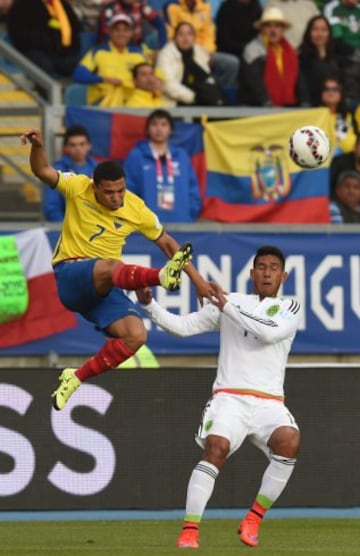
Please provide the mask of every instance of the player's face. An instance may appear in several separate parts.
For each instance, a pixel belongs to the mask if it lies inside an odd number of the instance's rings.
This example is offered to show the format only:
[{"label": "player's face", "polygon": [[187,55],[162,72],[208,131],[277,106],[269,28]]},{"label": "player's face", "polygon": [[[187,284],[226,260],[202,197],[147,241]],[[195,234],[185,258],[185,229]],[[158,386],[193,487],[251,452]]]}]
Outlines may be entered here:
[{"label": "player's face", "polygon": [[121,178],[121,179],[114,181],[107,180],[103,179],[98,185],[93,184],[93,188],[97,202],[106,208],[112,211],[118,209],[123,205],[126,188],[125,178]]},{"label": "player's face", "polygon": [[64,151],[70,158],[74,163],[79,164],[83,164],[86,160],[86,158],[91,148],[91,145],[85,136],[73,136],[68,139],[67,143],[64,147]]},{"label": "player's face", "polygon": [[264,255],[259,257],[258,258],[254,268],[250,270],[250,275],[253,282],[253,291],[262,298],[267,297],[275,297],[281,285],[287,278],[287,273],[283,270],[281,261],[275,255]]}]

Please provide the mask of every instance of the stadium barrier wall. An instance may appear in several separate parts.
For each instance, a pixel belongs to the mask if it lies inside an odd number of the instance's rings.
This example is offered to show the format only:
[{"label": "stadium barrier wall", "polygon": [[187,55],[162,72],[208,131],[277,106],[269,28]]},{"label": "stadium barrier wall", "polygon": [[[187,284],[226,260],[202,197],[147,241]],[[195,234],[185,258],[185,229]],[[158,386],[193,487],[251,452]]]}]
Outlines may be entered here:
[{"label": "stadium barrier wall", "polygon": [[[314,227],[297,229],[271,227],[261,231],[246,231],[235,227],[207,228],[201,227],[174,228],[174,235],[180,244],[190,240],[194,247],[193,262],[203,276],[221,284],[225,291],[238,291],[250,293],[252,289],[250,274],[254,254],[259,246],[270,243],[279,246],[285,253],[288,278],[279,295],[296,297],[304,309],[292,350],[293,354],[358,354],[360,349],[358,334],[360,311],[360,277],[359,226],[346,225],[340,228]],[[92,354],[100,348],[104,341],[103,335],[84,319],[79,318],[76,327],[34,341],[2,348],[1,355],[32,355],[53,353],[71,355]],[[156,355],[217,354],[219,344],[217,331],[180,339],[162,331],[145,317],[149,345]],[[164,256],[157,246],[138,234],[129,237],[124,252],[124,262],[138,265],[160,267],[164,264]],[[196,293],[187,276],[183,277],[180,291],[168,293],[162,288],[153,288],[154,296],[167,310],[185,314],[198,309]],[[49,242],[54,246],[58,237],[58,231],[48,231]],[[129,296],[136,302],[136,295],[132,291]]]},{"label": "stadium barrier wall", "polygon": [[[57,384],[58,370],[1,369],[0,377],[0,510],[87,509],[175,509],[184,507],[187,482],[192,469],[202,454],[193,439],[204,406],[210,395],[215,369],[209,368],[112,371],[82,385],[61,412],[55,411],[50,405],[50,394]],[[287,404],[302,430],[302,448],[294,475],[277,505],[281,507],[348,507],[360,505],[360,492],[354,485],[358,485],[360,449],[357,431],[359,410],[360,366],[294,366],[288,368],[286,384]],[[209,508],[240,508],[249,506],[257,492],[266,461],[264,455],[247,443],[230,459],[218,479]]]}]

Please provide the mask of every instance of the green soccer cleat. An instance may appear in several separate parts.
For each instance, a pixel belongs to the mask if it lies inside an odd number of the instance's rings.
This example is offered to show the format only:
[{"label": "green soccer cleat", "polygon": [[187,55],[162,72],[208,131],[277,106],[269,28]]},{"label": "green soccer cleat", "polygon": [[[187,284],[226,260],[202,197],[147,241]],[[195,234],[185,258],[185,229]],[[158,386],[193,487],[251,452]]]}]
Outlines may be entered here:
[{"label": "green soccer cleat", "polygon": [[63,409],[71,395],[77,390],[81,383],[81,382],[74,373],[77,369],[67,368],[62,371],[62,372],[59,378],[61,382],[60,386],[52,393],[53,403],[53,407],[57,410]]},{"label": "green soccer cleat", "polygon": [[159,274],[159,278],[161,286],[168,290],[173,291],[178,290],[180,286],[181,280],[181,273],[185,266],[188,264],[192,257],[193,249],[191,243],[184,243],[179,249],[167,263],[160,269]]}]

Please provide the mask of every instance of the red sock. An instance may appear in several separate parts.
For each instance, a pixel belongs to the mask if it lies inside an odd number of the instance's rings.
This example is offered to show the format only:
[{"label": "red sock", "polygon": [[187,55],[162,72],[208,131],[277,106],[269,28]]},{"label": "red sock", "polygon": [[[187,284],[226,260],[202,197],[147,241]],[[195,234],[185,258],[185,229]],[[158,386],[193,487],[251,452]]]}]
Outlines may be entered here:
[{"label": "red sock", "polygon": [[183,525],[183,529],[193,529],[198,530],[199,528],[199,523],[196,522],[184,521]]},{"label": "red sock", "polygon": [[259,520],[263,519],[264,516],[267,511],[267,508],[266,508],[261,505],[256,501],[255,501],[252,506],[250,511],[256,515],[259,519]]},{"label": "red sock", "polygon": [[121,338],[116,338],[105,343],[98,353],[89,360],[84,363],[75,373],[75,374],[81,382],[91,377],[102,373],[117,366],[124,361],[135,354],[129,349]]},{"label": "red sock", "polygon": [[126,290],[135,290],[143,287],[160,285],[159,274],[159,269],[155,269],[133,265],[128,265],[121,263],[115,267],[112,273],[112,279],[114,286],[116,286]]}]

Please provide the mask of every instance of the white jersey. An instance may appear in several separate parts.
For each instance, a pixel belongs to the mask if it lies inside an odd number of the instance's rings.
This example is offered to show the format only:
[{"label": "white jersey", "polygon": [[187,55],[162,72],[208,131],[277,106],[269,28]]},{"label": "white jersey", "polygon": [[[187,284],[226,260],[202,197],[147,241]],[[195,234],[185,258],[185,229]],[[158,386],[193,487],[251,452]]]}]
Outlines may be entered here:
[{"label": "white jersey", "polygon": [[184,337],[220,329],[220,348],[217,373],[212,392],[225,391],[241,394],[249,394],[280,399],[284,396],[285,367],[290,349],[297,330],[300,317],[300,305],[295,299],[269,298],[260,300],[259,296],[236,293],[230,293],[227,297],[228,301],[221,312],[217,307],[209,303],[198,311],[187,315],[176,315],[167,311],[153,300],[149,305],[143,307],[153,321],[163,329],[176,336]]}]

